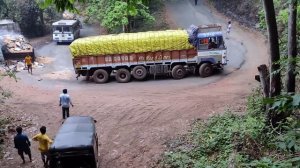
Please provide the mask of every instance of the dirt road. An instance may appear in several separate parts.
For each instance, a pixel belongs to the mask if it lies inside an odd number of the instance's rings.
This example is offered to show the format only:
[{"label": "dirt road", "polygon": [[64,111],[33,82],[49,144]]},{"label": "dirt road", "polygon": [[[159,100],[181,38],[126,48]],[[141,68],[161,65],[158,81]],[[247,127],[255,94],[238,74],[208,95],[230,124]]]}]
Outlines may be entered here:
[{"label": "dirt road", "polygon": [[[233,24],[233,30],[227,45],[233,57],[244,56],[245,63],[241,67],[229,65],[229,73],[220,74],[206,79],[191,77],[181,80],[162,79],[154,81],[136,82],[121,84],[114,82],[103,85],[98,85],[81,80],[77,81],[72,78],[74,74],[58,70],[52,73],[42,69],[36,70],[32,76],[24,72],[20,73],[21,80],[16,83],[12,80],[3,81],[6,86],[15,92],[14,97],[6,102],[12,105],[18,117],[31,118],[33,125],[29,129],[28,133],[31,137],[41,125],[47,125],[50,137],[54,136],[61,122],[61,111],[58,105],[58,96],[63,88],[68,88],[75,105],[70,111],[71,115],[91,115],[97,120],[97,131],[101,145],[99,153],[100,157],[100,167],[107,168],[149,167],[155,163],[165,149],[164,143],[169,139],[180,134],[185,133],[192,121],[197,118],[206,118],[211,115],[222,112],[228,108],[238,109],[244,105],[246,97],[253,87],[258,84],[254,81],[257,64],[266,63],[267,54],[265,40],[262,36]],[[205,6],[193,6],[191,1],[173,1],[167,5],[167,10],[172,20],[180,26],[184,26],[195,20],[212,22],[217,21],[224,24],[227,20],[213,13]],[[1,161],[2,167],[10,167],[19,165],[20,159],[10,145],[7,149],[15,159]],[[21,167],[39,167],[40,161],[35,142],[33,148],[35,162],[26,164]],[[59,62],[54,61],[51,65],[55,67]],[[59,79],[51,80],[51,77],[56,78],[59,73]],[[56,52],[52,47],[50,52]],[[202,11],[210,11],[205,13]]]}]

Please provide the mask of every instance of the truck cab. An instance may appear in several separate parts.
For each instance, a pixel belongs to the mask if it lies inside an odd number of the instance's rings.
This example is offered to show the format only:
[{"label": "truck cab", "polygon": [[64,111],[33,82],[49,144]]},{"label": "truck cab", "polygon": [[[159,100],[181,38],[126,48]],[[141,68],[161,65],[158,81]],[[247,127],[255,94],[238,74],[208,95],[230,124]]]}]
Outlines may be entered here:
[{"label": "truck cab", "polygon": [[206,59],[213,64],[216,64],[220,66],[220,67],[227,64],[226,50],[227,50],[224,42],[222,32],[220,31],[215,31],[217,32],[213,32],[199,33],[197,36],[198,40],[197,45],[197,51],[198,59],[200,59],[199,62],[206,60]]},{"label": "truck cab", "polygon": [[198,26],[199,30],[198,31],[196,44],[197,52],[197,56],[201,59],[198,61],[202,61],[206,62],[203,60],[207,59],[213,64],[220,66],[221,69],[223,65],[227,65],[227,58],[226,53],[227,55],[227,49],[225,45],[224,39],[222,31],[222,26],[218,24],[207,24],[209,25],[204,25]]}]

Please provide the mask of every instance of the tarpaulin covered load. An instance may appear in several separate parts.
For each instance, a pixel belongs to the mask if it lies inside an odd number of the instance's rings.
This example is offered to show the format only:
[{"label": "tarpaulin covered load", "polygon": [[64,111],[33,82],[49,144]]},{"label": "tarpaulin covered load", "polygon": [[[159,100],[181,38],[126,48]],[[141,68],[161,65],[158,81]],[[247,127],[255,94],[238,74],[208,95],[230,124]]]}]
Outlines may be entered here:
[{"label": "tarpaulin covered load", "polygon": [[82,56],[94,56],[114,54],[118,54],[139,53],[143,52],[166,51],[179,50],[190,49],[194,47],[187,41],[189,37],[186,30],[167,30],[165,31],[154,31],[134,33],[127,33],[107,35],[97,36],[82,38],[76,40],[70,45],[70,49],[73,57]]}]

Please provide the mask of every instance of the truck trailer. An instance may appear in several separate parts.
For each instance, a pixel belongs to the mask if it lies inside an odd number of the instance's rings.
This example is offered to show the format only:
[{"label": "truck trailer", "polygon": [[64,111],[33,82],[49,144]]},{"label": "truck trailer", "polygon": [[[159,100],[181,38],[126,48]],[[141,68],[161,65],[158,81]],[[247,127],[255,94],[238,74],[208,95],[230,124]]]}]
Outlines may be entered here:
[{"label": "truck trailer", "polygon": [[18,24],[14,22],[11,20],[0,20],[0,49],[3,57],[5,61],[10,60],[24,60],[24,58],[28,55],[30,55],[34,62],[35,58],[34,49],[30,43],[26,39],[23,35],[20,34],[20,30]]},{"label": "truck trailer", "polygon": [[28,55],[30,55],[32,57],[32,61],[36,60],[35,59],[35,56],[34,49],[28,41],[26,41],[24,37],[20,35],[18,37],[14,36],[7,36],[4,40],[2,48],[1,46],[1,51],[3,54],[4,61],[5,60],[15,60],[22,61]]},{"label": "truck trailer", "polygon": [[169,75],[176,79],[182,79],[189,73],[198,74],[202,77],[207,77],[212,75],[215,69],[221,70],[227,63],[226,50],[220,25],[191,26],[188,30],[175,30],[157,31],[133,33],[127,33],[89,37],[75,40],[70,46],[73,59],[73,64],[77,77],[84,76],[89,79],[90,75],[96,83],[104,83],[108,82],[111,75],[113,72],[117,81],[121,83],[129,82],[133,76],[136,80],[143,80],[149,75],[157,76],[158,75]]}]

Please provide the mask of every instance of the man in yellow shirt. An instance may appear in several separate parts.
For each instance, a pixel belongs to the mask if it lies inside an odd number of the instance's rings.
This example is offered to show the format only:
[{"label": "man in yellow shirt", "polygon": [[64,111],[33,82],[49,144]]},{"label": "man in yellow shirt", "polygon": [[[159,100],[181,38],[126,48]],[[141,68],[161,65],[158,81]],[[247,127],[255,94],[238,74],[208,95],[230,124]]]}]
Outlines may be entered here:
[{"label": "man in yellow shirt", "polygon": [[32,57],[29,55],[28,54],[25,58],[25,65],[26,65],[28,69],[28,73],[31,73],[32,75]]},{"label": "man in yellow shirt", "polygon": [[45,167],[47,167],[48,163],[48,159],[47,155],[50,145],[53,141],[47,136],[49,135],[46,135],[46,127],[44,126],[43,125],[40,129],[40,133],[36,135],[32,138],[34,141],[38,141],[39,143],[39,148],[38,148],[41,153],[41,156]]}]

